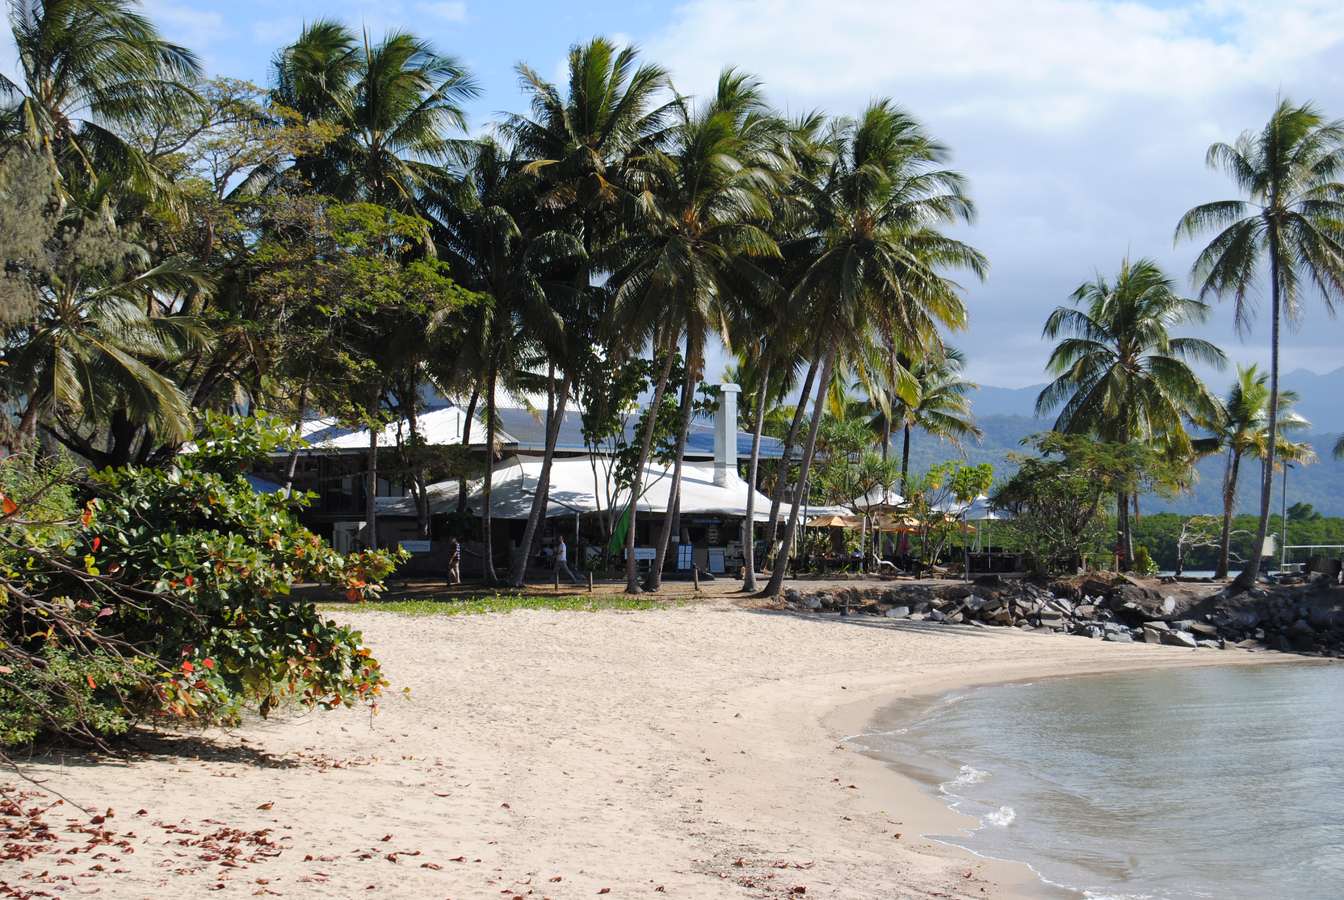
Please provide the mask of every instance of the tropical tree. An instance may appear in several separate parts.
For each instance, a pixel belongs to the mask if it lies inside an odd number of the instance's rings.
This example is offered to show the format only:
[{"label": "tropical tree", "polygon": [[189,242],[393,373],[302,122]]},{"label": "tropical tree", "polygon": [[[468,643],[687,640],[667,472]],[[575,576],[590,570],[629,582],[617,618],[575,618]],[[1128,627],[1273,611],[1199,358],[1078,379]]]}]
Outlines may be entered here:
[{"label": "tropical tree", "polygon": [[[1207,423],[1212,435],[1195,441],[1195,449],[1202,455],[1225,451],[1226,461],[1223,482],[1223,513],[1215,574],[1218,579],[1227,577],[1229,567],[1231,524],[1235,511],[1240,465],[1243,457],[1250,455],[1267,460],[1270,437],[1267,424],[1269,401],[1268,375],[1254,365],[1238,366],[1236,380],[1221,404],[1220,414],[1214,422]],[[1298,397],[1293,391],[1280,392],[1278,430],[1282,433],[1307,427],[1310,423],[1290,409]],[[1302,455],[1299,446],[1286,442],[1280,437],[1276,455],[1286,452],[1298,456]]]},{"label": "tropical tree", "polygon": [[127,129],[169,116],[199,101],[188,85],[199,75],[199,64],[193,52],[163,39],[152,23],[138,11],[132,0],[27,0],[9,3],[9,20],[17,52],[19,80],[0,75],[0,135],[20,136],[45,154],[66,180],[74,179],[86,187],[104,174],[132,180],[141,189],[167,187],[164,179],[138,148],[124,136]]},{"label": "tropical tree", "polygon": [[404,213],[424,215],[426,196],[451,188],[453,181],[443,167],[461,141],[451,135],[466,128],[462,104],[476,96],[480,90],[463,65],[456,58],[439,53],[430,43],[407,32],[391,31],[374,45],[365,31],[360,42],[344,25],[320,19],[305,27],[298,40],[276,56],[276,100],[313,118],[325,120],[341,129],[338,137],[298,160],[300,172],[318,189],[339,199],[370,201]]},{"label": "tropical tree", "polygon": [[[1344,122],[1328,121],[1310,104],[1297,105],[1286,99],[1280,100],[1265,127],[1259,132],[1245,132],[1232,144],[1217,142],[1207,150],[1206,164],[1226,173],[1246,197],[1201,204],[1184,214],[1176,229],[1176,240],[1216,229],[1217,235],[1198,255],[1192,271],[1202,296],[1232,296],[1238,328],[1247,329],[1252,316],[1251,295],[1267,273],[1270,291],[1270,353],[1267,457],[1262,475],[1259,517],[1255,547],[1263,547],[1268,528],[1279,423],[1280,330],[1283,320],[1294,321],[1299,317],[1304,289],[1315,288],[1329,308],[1344,292],[1344,246],[1339,229],[1344,216]],[[1258,578],[1262,559],[1254,551],[1236,582],[1250,588]]]},{"label": "tropical tree", "polygon": [[190,407],[179,386],[157,368],[208,342],[208,335],[194,316],[156,315],[154,297],[188,289],[207,290],[210,284],[185,254],[156,262],[142,242],[127,239],[108,218],[109,205],[104,191],[90,196],[81,193],[62,215],[55,234],[44,243],[48,252],[45,273],[35,284],[37,308],[30,322],[5,334],[0,372],[6,396],[24,398],[18,429],[18,444],[31,444],[40,423],[57,439],[99,466],[125,464],[131,460],[132,444],[138,436],[145,445],[186,440],[191,430]]},{"label": "tropical tree", "polygon": [[[492,299],[477,311],[468,330],[470,335],[452,359],[440,362],[440,382],[478,384],[485,396],[488,455],[492,464],[497,423],[495,404],[500,389],[512,394],[545,384],[554,401],[548,405],[547,454],[543,460],[543,484],[548,486],[549,468],[570,382],[567,378],[557,392],[552,377],[536,376],[537,369],[567,363],[568,345],[563,311],[578,306],[573,272],[587,264],[584,250],[578,237],[558,229],[539,231],[534,214],[537,195],[535,178],[522,172],[518,155],[493,140],[485,138],[464,149],[464,183],[447,201],[435,204],[436,242],[463,282]],[[492,474],[487,465],[483,490],[487,578],[494,579],[490,529]],[[521,585],[535,524],[529,518],[530,529],[525,532],[522,552],[514,561],[509,581]],[[545,488],[538,489],[538,519],[545,506]]]},{"label": "tropical tree", "polygon": [[[942,167],[948,153],[914,119],[885,99],[872,103],[857,122],[838,122],[833,139],[835,152],[827,170],[807,199],[815,211],[813,230],[799,251],[812,259],[791,292],[815,337],[821,358],[817,392],[800,470],[800,484],[807,483],[826,397],[838,362],[859,353],[877,337],[887,347],[902,346],[921,354],[937,343],[939,328],[964,328],[967,311],[954,283],[942,274],[947,268],[963,268],[982,276],[988,266],[983,256],[971,246],[940,233],[935,226],[971,220],[975,211],[960,174]],[[782,588],[784,566],[776,565],[764,593],[774,597]],[[790,547],[798,526],[799,504],[793,504],[783,542]]]},{"label": "tropical tree", "polygon": [[[651,319],[674,340],[685,339],[686,372],[669,495],[674,505],[681,486],[683,456],[693,413],[692,393],[703,372],[705,342],[712,330],[731,342],[727,327],[737,298],[770,292],[768,277],[755,260],[779,256],[778,247],[763,226],[772,213],[769,199],[787,165],[781,123],[768,111],[760,82],[729,68],[720,77],[714,97],[700,109],[681,99],[673,111],[672,146],[648,162],[649,188],[641,197],[628,234],[612,249],[618,264],[612,276],[616,319],[635,328]],[[658,590],[674,517],[669,509],[658,539],[645,588]]]},{"label": "tropical tree", "polygon": [[968,438],[979,438],[982,434],[971,412],[969,394],[977,385],[962,378],[964,355],[955,347],[945,346],[939,351],[931,352],[918,362],[906,359],[898,361],[898,369],[908,373],[908,378],[885,381],[883,401],[871,418],[881,434],[881,451],[885,459],[888,452],[892,427],[899,427],[902,433],[900,482],[904,487],[908,475],[912,430],[917,428],[958,448]]},{"label": "tropical tree", "polygon": [[[547,441],[540,481],[525,530],[524,559],[516,561],[511,581],[522,584],[527,546],[540,523],[549,486],[550,465],[567,401],[581,371],[595,369],[587,364],[594,346],[601,345],[601,354],[615,358],[641,352],[650,335],[648,327],[617,329],[608,314],[609,294],[592,277],[599,271],[609,272],[615,263],[604,258],[627,219],[622,212],[646,186],[638,163],[654,154],[665,141],[665,124],[671,112],[670,101],[662,95],[666,88],[666,71],[655,65],[640,62],[636,47],[619,48],[605,37],[569,49],[568,82],[564,92],[524,64],[517,66],[524,93],[530,98],[529,114],[507,116],[500,129],[523,161],[523,172],[537,179],[536,207],[544,226],[578,235],[586,263],[573,269],[575,303],[559,306],[565,353],[560,357],[561,381],[547,424]],[[633,548],[636,497],[640,496],[644,466],[651,452],[654,417],[648,419],[630,500],[627,548],[627,589],[638,590]],[[666,361],[655,385],[653,410],[661,404],[673,355],[663,354]],[[651,340],[655,356],[669,344],[660,332]]]},{"label": "tropical tree", "polygon": [[[1222,367],[1225,357],[1217,347],[1203,339],[1171,336],[1171,327],[1204,321],[1210,311],[1204,302],[1180,296],[1154,261],[1125,259],[1113,281],[1101,275],[1079,286],[1072,295],[1073,305],[1057,307],[1044,325],[1043,338],[1058,341],[1046,369],[1057,377],[1039,394],[1036,406],[1039,416],[1059,408],[1054,430],[1071,434],[1089,434],[1111,443],[1161,441],[1188,454],[1190,446],[1184,422],[1193,417],[1207,422],[1216,416],[1216,402],[1190,365],[1195,362]],[[1120,565],[1126,571],[1133,560],[1128,494],[1116,494],[1116,507]]]}]

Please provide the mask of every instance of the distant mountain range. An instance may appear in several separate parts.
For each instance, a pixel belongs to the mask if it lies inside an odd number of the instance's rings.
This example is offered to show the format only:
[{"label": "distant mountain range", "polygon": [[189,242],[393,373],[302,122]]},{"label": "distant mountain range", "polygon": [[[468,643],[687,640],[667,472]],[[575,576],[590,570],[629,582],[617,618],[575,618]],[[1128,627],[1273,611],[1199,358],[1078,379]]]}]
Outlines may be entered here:
[{"label": "distant mountain range", "polygon": [[[1283,388],[1297,393],[1300,397],[1296,409],[1312,423],[1312,430],[1321,434],[1344,432],[1344,366],[1329,373],[1321,374],[1301,369],[1285,373],[1281,378]],[[1037,384],[1021,388],[980,387],[971,395],[977,417],[1004,416],[1034,417],[1036,399],[1044,384]],[[1215,389],[1220,395],[1227,385]],[[1230,386],[1231,376],[1225,379]]]},{"label": "distant mountain range", "polygon": [[[1321,459],[1313,465],[1293,468],[1288,477],[1288,503],[1309,502],[1322,514],[1344,516],[1344,462],[1331,458],[1331,449],[1344,428],[1344,367],[1324,375],[1298,369],[1283,375],[1284,388],[1299,393],[1298,411],[1312,422],[1312,434],[1306,437]],[[1009,453],[1023,452],[1022,438],[1049,428],[1053,420],[1034,418],[1035,400],[1043,384],[1016,389],[982,386],[972,395],[973,409],[984,434],[983,441],[964,447],[969,462],[991,462],[998,478],[1006,477],[1015,468],[1007,459]],[[1221,512],[1222,457],[1204,459],[1198,466],[1199,479],[1192,493],[1168,500],[1157,496],[1141,499],[1141,508],[1150,512],[1168,511],[1186,514]],[[956,453],[954,448],[919,432],[912,437],[911,469],[918,472]],[[1259,466],[1243,464],[1237,507],[1244,512],[1255,512],[1259,491]],[[1274,511],[1280,508],[1280,478],[1276,478]],[[894,450],[900,453],[898,438]]]}]

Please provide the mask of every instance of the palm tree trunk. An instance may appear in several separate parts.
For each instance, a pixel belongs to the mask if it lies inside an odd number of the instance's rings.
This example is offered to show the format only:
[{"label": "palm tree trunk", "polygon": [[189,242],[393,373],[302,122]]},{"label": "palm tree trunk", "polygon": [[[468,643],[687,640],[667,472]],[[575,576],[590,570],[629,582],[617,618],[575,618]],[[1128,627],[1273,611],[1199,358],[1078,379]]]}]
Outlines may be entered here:
[{"label": "palm tree trunk", "polygon": [[376,506],[378,445],[378,437],[381,429],[374,422],[369,425],[370,432],[367,474],[365,524],[365,544],[368,549],[378,549]]},{"label": "palm tree trunk", "polygon": [[487,441],[486,456],[486,471],[484,479],[482,505],[483,557],[483,572],[485,584],[494,585],[498,580],[494,565],[494,554],[492,528],[492,493],[494,450],[497,424],[496,419],[496,403],[497,367],[493,356],[487,377],[486,416]]},{"label": "palm tree trunk", "polygon": [[[480,395],[479,384],[474,382],[464,420],[461,445],[464,449],[470,445],[470,435],[476,409]],[[459,494],[457,504],[457,513],[465,513],[467,501],[467,479],[465,467],[465,460],[463,460],[464,467],[463,472],[459,479]]]},{"label": "palm tree trunk", "polygon": [[[826,398],[833,371],[836,353],[835,347],[826,349],[821,369],[820,385],[817,392],[807,440],[801,464],[799,483],[805,489],[808,482]],[[781,592],[786,564],[777,561],[772,571],[770,582],[759,596],[772,598]],[[785,548],[791,545],[797,532],[802,496],[796,498],[791,510],[783,541]]]},{"label": "palm tree trunk", "polygon": [[901,475],[902,495],[908,495],[908,475],[909,467],[911,426],[906,422],[903,427],[902,463],[901,470]]},{"label": "palm tree trunk", "polygon": [[1261,566],[1261,556],[1268,531],[1269,516],[1272,499],[1273,475],[1276,454],[1279,399],[1280,334],[1281,322],[1281,294],[1279,248],[1279,235],[1277,225],[1272,223],[1269,229],[1269,247],[1271,274],[1271,303],[1272,307],[1271,338],[1270,390],[1268,416],[1268,442],[1261,481],[1261,494],[1257,535],[1246,566],[1233,583],[1244,589],[1253,588],[1258,579]]},{"label": "palm tree trunk", "polygon": [[693,367],[688,359],[685,382],[683,386],[681,401],[682,413],[675,450],[672,481],[669,492],[669,503],[655,548],[655,558],[645,582],[645,590],[656,591],[661,588],[662,572],[672,532],[677,519],[683,471],[683,459],[694,409],[693,394],[695,382],[694,371],[698,366]]},{"label": "palm tree trunk", "polygon": [[284,486],[284,496],[289,498],[292,494],[293,483],[296,475],[298,460],[302,443],[301,431],[308,388],[308,382],[306,378],[301,388],[297,410],[294,421],[295,433],[295,446],[291,449],[286,466],[286,478]]},{"label": "palm tree trunk", "polygon": [[742,592],[755,592],[758,588],[755,575],[754,538],[754,519],[760,447],[763,428],[763,421],[769,388],[770,362],[766,360],[756,403],[751,453],[749,463],[748,491],[744,526],[743,547],[745,570]]},{"label": "palm tree trunk", "polygon": [[414,383],[409,392],[410,401],[407,412],[407,417],[410,430],[411,454],[409,458],[411,475],[415,496],[417,520],[417,536],[421,539],[428,539],[430,535],[430,514],[423,454],[417,452],[418,426],[418,406],[419,394]]},{"label": "palm tree trunk", "polygon": [[12,450],[17,451],[30,446],[35,438],[38,415],[39,402],[37,396],[31,396],[27,404],[17,429],[16,442]]},{"label": "palm tree trunk", "polygon": [[1129,535],[1128,510],[1129,498],[1127,492],[1121,491],[1116,494],[1117,530],[1117,567],[1120,572],[1127,572],[1131,569],[1132,553],[1129,546]]},{"label": "palm tree trunk", "polygon": [[815,357],[810,363],[800,396],[783,448],[779,472],[773,492],[770,512],[767,524],[765,544],[767,559],[773,554],[776,540],[779,515],[784,490],[787,484],[789,471],[791,467],[790,458],[797,439],[798,432],[818,369],[819,360]]},{"label": "palm tree trunk", "polygon": [[[636,513],[638,500],[641,494],[643,474],[651,453],[658,409],[664,396],[673,360],[671,348],[669,349],[655,386],[652,402],[641,439],[640,455],[633,475],[629,503],[629,525],[626,537],[626,574],[627,580],[626,593],[637,594],[642,592],[639,582],[635,554]],[[659,342],[655,341],[655,353]]]},{"label": "palm tree trunk", "polygon": [[553,414],[548,418],[544,453],[538,483],[523,536],[520,555],[513,562],[510,573],[510,585],[521,588],[524,582],[527,560],[531,547],[547,505],[552,465],[568,396],[572,382],[570,374],[566,370],[558,395],[554,402]]},{"label": "palm tree trunk", "polygon": [[883,418],[881,441],[881,459],[885,464],[889,457],[891,434],[890,416],[884,413]]},{"label": "palm tree trunk", "polygon": [[1231,527],[1235,505],[1235,495],[1239,471],[1240,454],[1234,449],[1230,449],[1225,475],[1223,493],[1223,513],[1218,556],[1215,574],[1215,578],[1222,579],[1228,576],[1229,568]]}]

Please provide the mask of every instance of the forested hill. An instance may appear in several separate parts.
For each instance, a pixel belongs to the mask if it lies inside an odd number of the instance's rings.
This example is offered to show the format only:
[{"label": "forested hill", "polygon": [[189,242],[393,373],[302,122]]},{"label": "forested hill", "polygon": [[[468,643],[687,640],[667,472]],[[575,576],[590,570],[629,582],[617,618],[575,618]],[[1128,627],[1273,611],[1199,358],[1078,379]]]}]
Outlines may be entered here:
[{"label": "forested hill", "polygon": [[[1283,389],[1295,392],[1299,398],[1295,409],[1310,421],[1318,434],[1344,433],[1344,366],[1329,373],[1321,374],[1302,369],[1287,372],[1282,377]],[[1006,388],[982,385],[971,394],[975,414],[982,419],[995,416],[1030,417],[1034,415],[1035,402],[1043,383],[1020,388]],[[1233,378],[1231,371],[1222,374],[1226,384],[1216,381],[1209,382],[1214,392],[1222,394]]]},{"label": "forested hill", "polygon": [[[1288,503],[1307,502],[1323,515],[1344,516],[1344,461],[1335,460],[1329,454],[1340,432],[1314,434],[1307,439],[1315,448],[1320,459],[1317,463],[1290,471]],[[1021,444],[1023,438],[1048,428],[1051,423],[1024,415],[982,415],[977,420],[985,436],[979,444],[969,443],[965,448],[967,460],[974,463],[989,462],[994,466],[997,481],[1013,470],[1007,459],[1009,453],[1025,451]],[[1151,497],[1141,499],[1141,507],[1148,512],[1168,511],[1186,514],[1220,512],[1224,457],[1204,459],[1198,467],[1199,479],[1192,493],[1170,499]],[[916,472],[957,454],[956,448],[916,431],[912,437],[911,469]],[[1253,511],[1258,497],[1259,466],[1249,460],[1243,464],[1238,507],[1243,512]],[[1276,479],[1274,511],[1279,510],[1279,480]],[[900,447],[898,437],[892,450],[899,455]]]}]

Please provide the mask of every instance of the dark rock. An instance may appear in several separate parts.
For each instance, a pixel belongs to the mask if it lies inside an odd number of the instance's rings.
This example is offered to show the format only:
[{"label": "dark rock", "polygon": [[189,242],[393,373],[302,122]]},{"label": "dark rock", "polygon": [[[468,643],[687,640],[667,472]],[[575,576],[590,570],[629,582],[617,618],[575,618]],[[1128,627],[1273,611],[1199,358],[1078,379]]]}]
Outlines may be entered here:
[{"label": "dark rock", "polygon": [[1104,640],[1111,642],[1129,643],[1133,641],[1132,635],[1127,631],[1120,631],[1116,632],[1106,632]]},{"label": "dark rock", "polygon": [[1178,631],[1161,632],[1161,643],[1169,645],[1190,648],[1192,649],[1197,647],[1196,639],[1188,632]]}]

